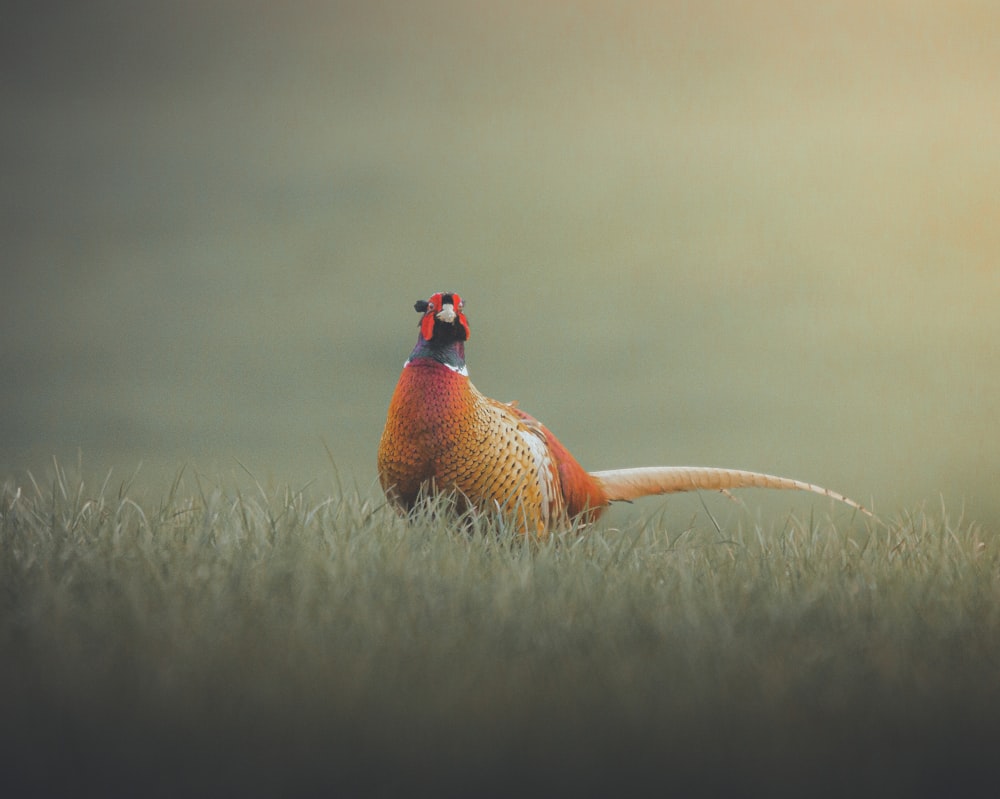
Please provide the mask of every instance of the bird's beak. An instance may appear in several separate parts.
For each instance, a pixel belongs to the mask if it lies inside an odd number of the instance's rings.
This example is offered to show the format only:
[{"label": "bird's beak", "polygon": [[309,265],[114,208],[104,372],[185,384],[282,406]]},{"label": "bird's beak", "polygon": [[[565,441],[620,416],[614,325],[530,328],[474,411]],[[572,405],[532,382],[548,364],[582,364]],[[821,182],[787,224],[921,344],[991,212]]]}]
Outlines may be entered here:
[{"label": "bird's beak", "polygon": [[442,306],[440,311],[436,314],[436,318],[441,321],[447,323],[453,323],[457,317],[457,314],[452,304],[447,303]]}]

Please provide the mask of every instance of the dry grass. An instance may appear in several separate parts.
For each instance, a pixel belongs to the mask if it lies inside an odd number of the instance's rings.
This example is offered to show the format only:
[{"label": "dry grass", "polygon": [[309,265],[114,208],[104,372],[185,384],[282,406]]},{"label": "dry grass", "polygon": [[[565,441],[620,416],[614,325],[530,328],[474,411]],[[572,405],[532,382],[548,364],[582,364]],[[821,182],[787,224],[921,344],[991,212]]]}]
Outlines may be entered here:
[{"label": "dry grass", "polygon": [[0,496],[0,677],[10,689],[0,698],[1,744],[14,765],[5,774],[29,794],[67,785],[94,795],[140,787],[145,795],[245,793],[455,793],[604,793],[652,783],[664,791],[803,790],[844,794],[914,795],[945,786],[951,791],[987,771],[1000,725],[991,709],[1000,697],[1000,545],[995,532],[940,512],[916,511],[879,528],[847,514],[798,518],[669,529],[655,519],[554,537],[537,545],[493,528],[466,533],[432,513],[408,523],[357,491],[315,497],[310,490],[227,491],[202,478],[178,479],[162,500],[133,500],[129,486],[89,488],[57,467],[44,485],[5,485]]}]

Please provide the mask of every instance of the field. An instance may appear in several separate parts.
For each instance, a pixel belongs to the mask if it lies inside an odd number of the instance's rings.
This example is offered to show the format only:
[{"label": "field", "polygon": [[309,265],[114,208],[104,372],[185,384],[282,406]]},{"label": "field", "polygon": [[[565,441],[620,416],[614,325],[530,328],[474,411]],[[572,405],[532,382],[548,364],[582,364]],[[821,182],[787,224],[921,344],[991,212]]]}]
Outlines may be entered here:
[{"label": "field", "polygon": [[[95,4],[20,4],[4,20],[0,90],[0,258],[0,777],[30,794],[231,795],[269,794],[616,794],[639,784],[678,794],[953,795],[995,773],[1000,700],[1000,148],[1000,5],[978,2],[714,3],[365,2],[144,4],[102,0]],[[406,522],[381,506],[374,457],[394,384],[417,333],[413,302],[441,289],[462,294],[473,333],[466,354],[476,388],[538,417],[588,469],[687,464],[758,470],[820,483],[875,508],[884,526],[812,496],[766,492],[684,495],[615,507],[596,527],[533,545],[492,527],[469,534],[439,515]]]},{"label": "field", "polygon": [[17,781],[23,796],[60,788],[75,796],[141,791],[143,795],[478,795],[605,794],[642,786],[687,794],[801,791],[807,795],[956,795],[988,775],[1000,729],[996,714],[1000,652],[1000,545],[995,532],[950,515],[947,508],[918,510],[877,525],[823,500],[796,502],[803,514],[754,520],[750,502],[718,526],[720,497],[708,496],[691,526],[674,526],[639,511],[621,528],[605,524],[532,543],[491,524],[464,531],[435,509],[407,522],[361,491],[330,488],[232,490],[198,474],[181,474],[161,497],[133,497],[131,483],[92,485],[54,465],[45,477],[5,485],[0,500],[0,679],[9,687],[0,700],[5,781]]}]

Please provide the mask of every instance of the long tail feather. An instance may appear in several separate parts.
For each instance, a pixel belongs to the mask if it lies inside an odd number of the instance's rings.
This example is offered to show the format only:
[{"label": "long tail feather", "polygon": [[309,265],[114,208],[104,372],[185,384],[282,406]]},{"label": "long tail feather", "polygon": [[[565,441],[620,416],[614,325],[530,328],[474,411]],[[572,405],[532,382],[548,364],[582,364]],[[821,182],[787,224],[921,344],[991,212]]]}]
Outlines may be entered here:
[{"label": "long tail feather", "polygon": [[798,480],[749,471],[723,468],[678,466],[674,467],[643,467],[591,472],[591,476],[601,484],[609,501],[628,500],[650,495],[701,490],[723,490],[750,487],[807,491],[834,499],[873,517],[872,513],[854,500],[832,490]]}]

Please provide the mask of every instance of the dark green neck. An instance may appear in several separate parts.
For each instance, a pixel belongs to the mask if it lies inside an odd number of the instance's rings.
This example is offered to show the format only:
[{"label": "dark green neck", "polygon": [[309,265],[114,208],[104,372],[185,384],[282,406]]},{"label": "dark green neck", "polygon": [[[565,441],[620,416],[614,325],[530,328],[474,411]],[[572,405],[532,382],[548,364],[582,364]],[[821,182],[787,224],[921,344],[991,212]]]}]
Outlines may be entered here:
[{"label": "dark green neck", "polygon": [[417,359],[430,359],[438,362],[457,372],[467,375],[464,350],[464,341],[453,339],[449,341],[438,342],[436,336],[434,341],[429,341],[418,335],[418,341],[407,361],[407,365]]}]

